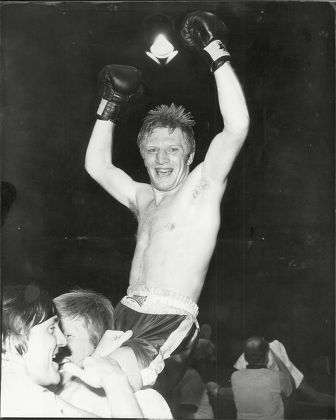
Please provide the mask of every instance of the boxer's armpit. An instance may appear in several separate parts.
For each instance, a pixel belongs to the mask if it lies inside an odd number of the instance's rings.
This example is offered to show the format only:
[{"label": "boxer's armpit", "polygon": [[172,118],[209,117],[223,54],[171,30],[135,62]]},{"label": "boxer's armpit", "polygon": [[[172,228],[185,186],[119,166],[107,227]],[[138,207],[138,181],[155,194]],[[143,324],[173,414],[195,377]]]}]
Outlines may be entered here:
[{"label": "boxer's armpit", "polygon": [[193,198],[197,199],[205,190],[209,189],[210,185],[208,178],[202,177],[197,185],[193,191]]}]

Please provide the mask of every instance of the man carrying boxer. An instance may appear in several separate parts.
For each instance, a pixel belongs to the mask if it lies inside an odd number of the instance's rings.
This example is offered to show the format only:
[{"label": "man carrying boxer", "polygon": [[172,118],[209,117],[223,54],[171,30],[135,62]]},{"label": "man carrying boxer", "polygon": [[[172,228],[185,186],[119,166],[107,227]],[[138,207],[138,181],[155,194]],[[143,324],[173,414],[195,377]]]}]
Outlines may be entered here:
[{"label": "man carrying boxer", "polygon": [[[1,329],[2,334],[1,379],[1,417],[32,417],[47,418],[52,417],[61,418],[80,417],[89,418],[96,417],[95,413],[83,410],[80,406],[70,403],[47,388],[54,387],[61,381],[61,372],[58,354],[61,348],[67,345],[67,341],[59,326],[59,320],[56,308],[48,293],[33,285],[5,285],[2,295]],[[116,418],[142,418],[143,414],[134,395],[133,391],[126,375],[116,361],[101,357],[98,353],[89,357],[88,352],[82,364],[83,369],[72,369],[72,373],[79,377],[91,389],[106,393],[106,416]],[[119,346],[125,338],[125,334],[112,337],[109,343],[110,348]]]},{"label": "man carrying boxer", "polygon": [[[190,172],[190,168],[194,155],[193,119],[182,106],[162,105],[150,111],[143,124],[138,137],[139,148],[150,178],[150,184],[138,183],[113,164],[114,129],[122,108],[139,93],[140,75],[137,69],[128,66],[112,65],[106,66],[99,75],[102,99],[98,109],[98,115],[87,150],[85,166],[89,174],[116,199],[136,214],[138,221],[137,243],[132,264],[128,292],[116,309],[116,329],[121,330],[133,330],[133,336],[125,345],[130,347],[135,355],[142,374],[139,378],[141,385],[155,382],[155,376],[163,367],[163,359],[169,357],[179,344],[194,336],[198,309],[197,304],[215,245],[220,223],[220,203],[227,185],[227,177],[247,135],[249,123],[249,117],[242,89],[230,64],[230,55],[225,46],[226,25],[213,14],[201,11],[189,14],[184,20],[181,34],[185,43],[207,57],[216,82],[220,111],[224,121],[224,128],[211,142],[203,162]],[[131,350],[123,348],[118,352]]]}]

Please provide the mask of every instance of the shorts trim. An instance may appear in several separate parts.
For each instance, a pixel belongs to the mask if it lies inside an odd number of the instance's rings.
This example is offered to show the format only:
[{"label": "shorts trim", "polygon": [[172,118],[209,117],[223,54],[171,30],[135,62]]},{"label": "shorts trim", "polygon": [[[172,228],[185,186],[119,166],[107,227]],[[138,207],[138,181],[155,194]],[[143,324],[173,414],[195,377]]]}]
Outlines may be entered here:
[{"label": "shorts trim", "polygon": [[158,288],[141,284],[142,285],[132,285],[127,288],[127,295],[120,301],[126,306],[139,312],[157,314],[168,314],[191,315],[195,318],[197,317],[199,309],[197,304],[188,297],[184,296],[172,291]]}]

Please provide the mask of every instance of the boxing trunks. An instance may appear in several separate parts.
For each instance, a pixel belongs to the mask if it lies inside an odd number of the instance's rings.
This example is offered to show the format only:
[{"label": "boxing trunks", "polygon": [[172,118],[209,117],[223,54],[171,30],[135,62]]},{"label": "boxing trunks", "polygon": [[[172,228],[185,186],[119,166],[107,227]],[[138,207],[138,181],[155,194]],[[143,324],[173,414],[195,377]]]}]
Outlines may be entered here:
[{"label": "boxing trunks", "polygon": [[134,352],[140,366],[143,386],[153,385],[158,375],[163,369],[165,365],[164,360],[173,355],[182,354],[184,359],[189,355],[196,342],[199,329],[196,317],[198,313],[198,306],[189,298],[167,290],[141,285],[131,285],[127,291],[127,295],[120,301],[115,310],[115,329],[124,331],[133,330],[133,336],[123,344],[130,347]]}]

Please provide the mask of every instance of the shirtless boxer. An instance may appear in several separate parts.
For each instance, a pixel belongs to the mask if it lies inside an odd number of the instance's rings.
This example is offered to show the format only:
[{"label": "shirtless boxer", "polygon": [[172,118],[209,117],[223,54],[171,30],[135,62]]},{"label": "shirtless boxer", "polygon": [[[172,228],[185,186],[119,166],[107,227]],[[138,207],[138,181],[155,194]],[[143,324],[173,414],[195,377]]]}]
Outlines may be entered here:
[{"label": "shirtless boxer", "polygon": [[120,115],[120,109],[129,103],[139,92],[140,74],[134,67],[115,65],[106,66],[99,75],[102,99],[98,108],[98,115],[87,150],[85,166],[89,174],[116,199],[135,213],[138,221],[137,242],[132,264],[128,292],[116,309],[116,330],[133,330],[133,337],[126,343],[134,352],[142,374],[139,378],[143,385],[153,382],[163,366],[162,359],[168,358],[185,337],[194,335],[198,309],[197,304],[215,245],[220,223],[220,203],[226,187],[228,175],[248,133],[249,118],[243,92],[229,61],[230,56],[224,44],[226,28],[224,23],[211,13],[201,11],[189,14],[184,20],[181,34],[185,43],[207,57],[216,82],[220,111],[224,121],[224,128],[211,142],[203,162],[190,172],[190,168],[194,155],[193,119],[182,106],[162,105],[150,111],[145,119],[138,137],[138,145],[150,178],[150,184],[138,183],[113,163],[113,149],[115,125]]}]

